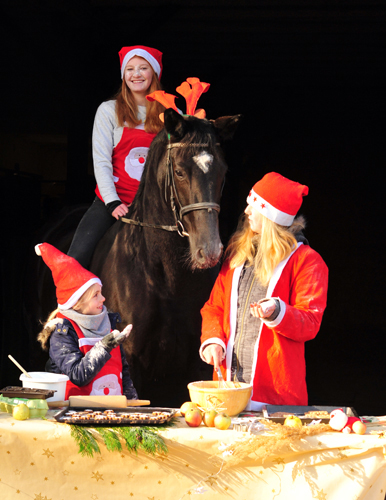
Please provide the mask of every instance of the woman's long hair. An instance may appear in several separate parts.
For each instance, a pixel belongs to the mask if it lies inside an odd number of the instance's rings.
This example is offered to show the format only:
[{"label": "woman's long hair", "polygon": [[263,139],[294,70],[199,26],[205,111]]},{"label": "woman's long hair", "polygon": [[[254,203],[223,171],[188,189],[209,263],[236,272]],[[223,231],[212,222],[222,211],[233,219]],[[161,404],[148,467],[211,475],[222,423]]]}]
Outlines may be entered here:
[{"label": "woman's long hair", "polygon": [[[121,86],[115,97],[116,101],[116,113],[119,126],[127,126],[130,128],[134,128],[142,122],[137,118],[138,108],[131,91],[128,87],[123,77]],[[151,102],[147,101],[146,106],[146,110],[145,131],[149,133],[157,133],[162,129],[164,125],[159,118],[159,114],[163,112],[165,108],[161,104],[156,101]],[[148,90],[147,95],[157,90],[161,90],[161,86],[158,78],[155,72],[153,71],[152,81]]]},{"label": "woman's long hair", "polygon": [[247,216],[244,213],[240,218],[238,227],[236,231],[232,236],[226,249],[225,256],[230,261],[230,267],[233,269],[241,265],[245,262],[247,266],[254,266],[255,274],[263,286],[267,286],[273,274],[274,270],[281,261],[288,257],[298,243],[294,235],[295,235],[305,227],[305,219],[301,216],[296,218],[290,227],[281,226],[271,221],[261,214],[262,225],[261,234],[256,234],[251,229]]}]

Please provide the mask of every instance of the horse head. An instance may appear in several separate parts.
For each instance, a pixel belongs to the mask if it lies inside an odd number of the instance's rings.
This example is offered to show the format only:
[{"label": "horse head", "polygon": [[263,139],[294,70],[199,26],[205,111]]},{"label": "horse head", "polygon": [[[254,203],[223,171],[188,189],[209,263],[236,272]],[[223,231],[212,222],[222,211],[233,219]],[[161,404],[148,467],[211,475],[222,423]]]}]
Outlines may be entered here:
[{"label": "horse head", "polygon": [[189,236],[189,263],[191,269],[205,269],[215,266],[221,257],[223,246],[220,239],[218,220],[221,194],[227,168],[220,145],[222,141],[230,139],[237,127],[241,115],[222,117],[212,121],[191,116],[183,116],[171,109],[167,109],[164,115],[165,129],[168,141],[164,158],[166,165],[159,173],[158,182],[164,186],[165,193],[174,213],[180,236]]}]

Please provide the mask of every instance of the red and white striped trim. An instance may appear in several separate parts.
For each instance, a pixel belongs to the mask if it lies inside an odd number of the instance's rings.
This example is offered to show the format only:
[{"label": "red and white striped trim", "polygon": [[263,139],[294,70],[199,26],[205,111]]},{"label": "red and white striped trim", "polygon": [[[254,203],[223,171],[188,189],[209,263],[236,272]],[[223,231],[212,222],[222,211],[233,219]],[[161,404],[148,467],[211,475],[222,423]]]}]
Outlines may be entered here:
[{"label": "red and white striped trim", "polygon": [[296,214],[295,215],[291,215],[281,211],[276,208],[260,196],[252,189],[249,194],[247,198],[247,203],[259,211],[259,212],[270,220],[280,225],[285,226],[291,226]]}]

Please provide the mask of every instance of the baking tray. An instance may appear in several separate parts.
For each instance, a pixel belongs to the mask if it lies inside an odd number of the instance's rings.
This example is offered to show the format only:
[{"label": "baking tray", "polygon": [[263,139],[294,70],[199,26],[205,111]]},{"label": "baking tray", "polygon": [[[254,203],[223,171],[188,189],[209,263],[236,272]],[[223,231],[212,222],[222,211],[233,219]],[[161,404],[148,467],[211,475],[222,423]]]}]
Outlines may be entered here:
[{"label": "baking tray", "polygon": [[311,417],[305,416],[305,413],[312,411],[324,411],[331,413],[333,410],[340,409],[349,416],[359,417],[354,409],[355,408],[344,406],[323,406],[319,405],[307,406],[297,406],[275,405],[267,405],[262,407],[263,413],[263,417],[272,421],[279,423],[284,423],[286,416],[276,417],[271,415],[278,412],[285,412],[299,417],[303,424],[309,423],[315,420],[321,420],[322,423],[329,423],[330,418]]},{"label": "baking tray", "polygon": [[[153,426],[165,424],[171,420],[178,411],[177,409],[157,407],[140,407],[114,408],[106,409],[99,407],[69,407],[57,413],[54,417],[58,422],[78,425],[101,426],[117,426],[140,425]],[[91,414],[89,419],[86,414],[92,412],[97,412],[101,415],[107,415],[107,412],[113,412],[117,418],[105,418],[101,419]],[[155,412],[163,414],[154,419],[157,416],[152,414]],[[75,415],[81,415],[80,419]]]},{"label": "baking tray", "polygon": [[5,397],[13,398],[16,397],[28,399],[47,399],[53,396],[56,391],[57,390],[40,389],[15,386],[8,386],[0,390],[0,394],[1,394]]}]

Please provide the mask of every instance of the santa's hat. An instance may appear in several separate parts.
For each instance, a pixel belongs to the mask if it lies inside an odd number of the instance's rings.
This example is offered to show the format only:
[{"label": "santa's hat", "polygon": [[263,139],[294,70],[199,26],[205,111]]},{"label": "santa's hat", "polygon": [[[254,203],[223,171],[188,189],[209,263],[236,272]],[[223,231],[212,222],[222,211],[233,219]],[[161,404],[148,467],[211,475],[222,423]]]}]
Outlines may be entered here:
[{"label": "santa's hat", "polygon": [[146,60],[152,67],[154,71],[157,75],[160,80],[162,72],[162,53],[156,49],[144,46],[138,45],[137,46],[123,47],[119,52],[120,61],[121,67],[121,74],[122,80],[124,75],[124,71],[127,64],[134,56],[139,56]]},{"label": "santa's hat", "polygon": [[78,301],[88,288],[94,284],[102,285],[100,279],[92,273],[84,268],[73,258],[63,253],[48,243],[43,243],[35,246],[35,251],[37,255],[41,256],[52,272],[53,279],[56,287],[56,293],[59,309],[66,310],[72,308]]},{"label": "santa's hat", "polygon": [[303,201],[303,196],[307,195],[309,190],[307,186],[294,182],[275,172],[272,172],[267,174],[259,181],[254,185],[247,198],[248,204],[254,207],[263,215],[272,221],[280,225],[287,226],[291,225]]}]

